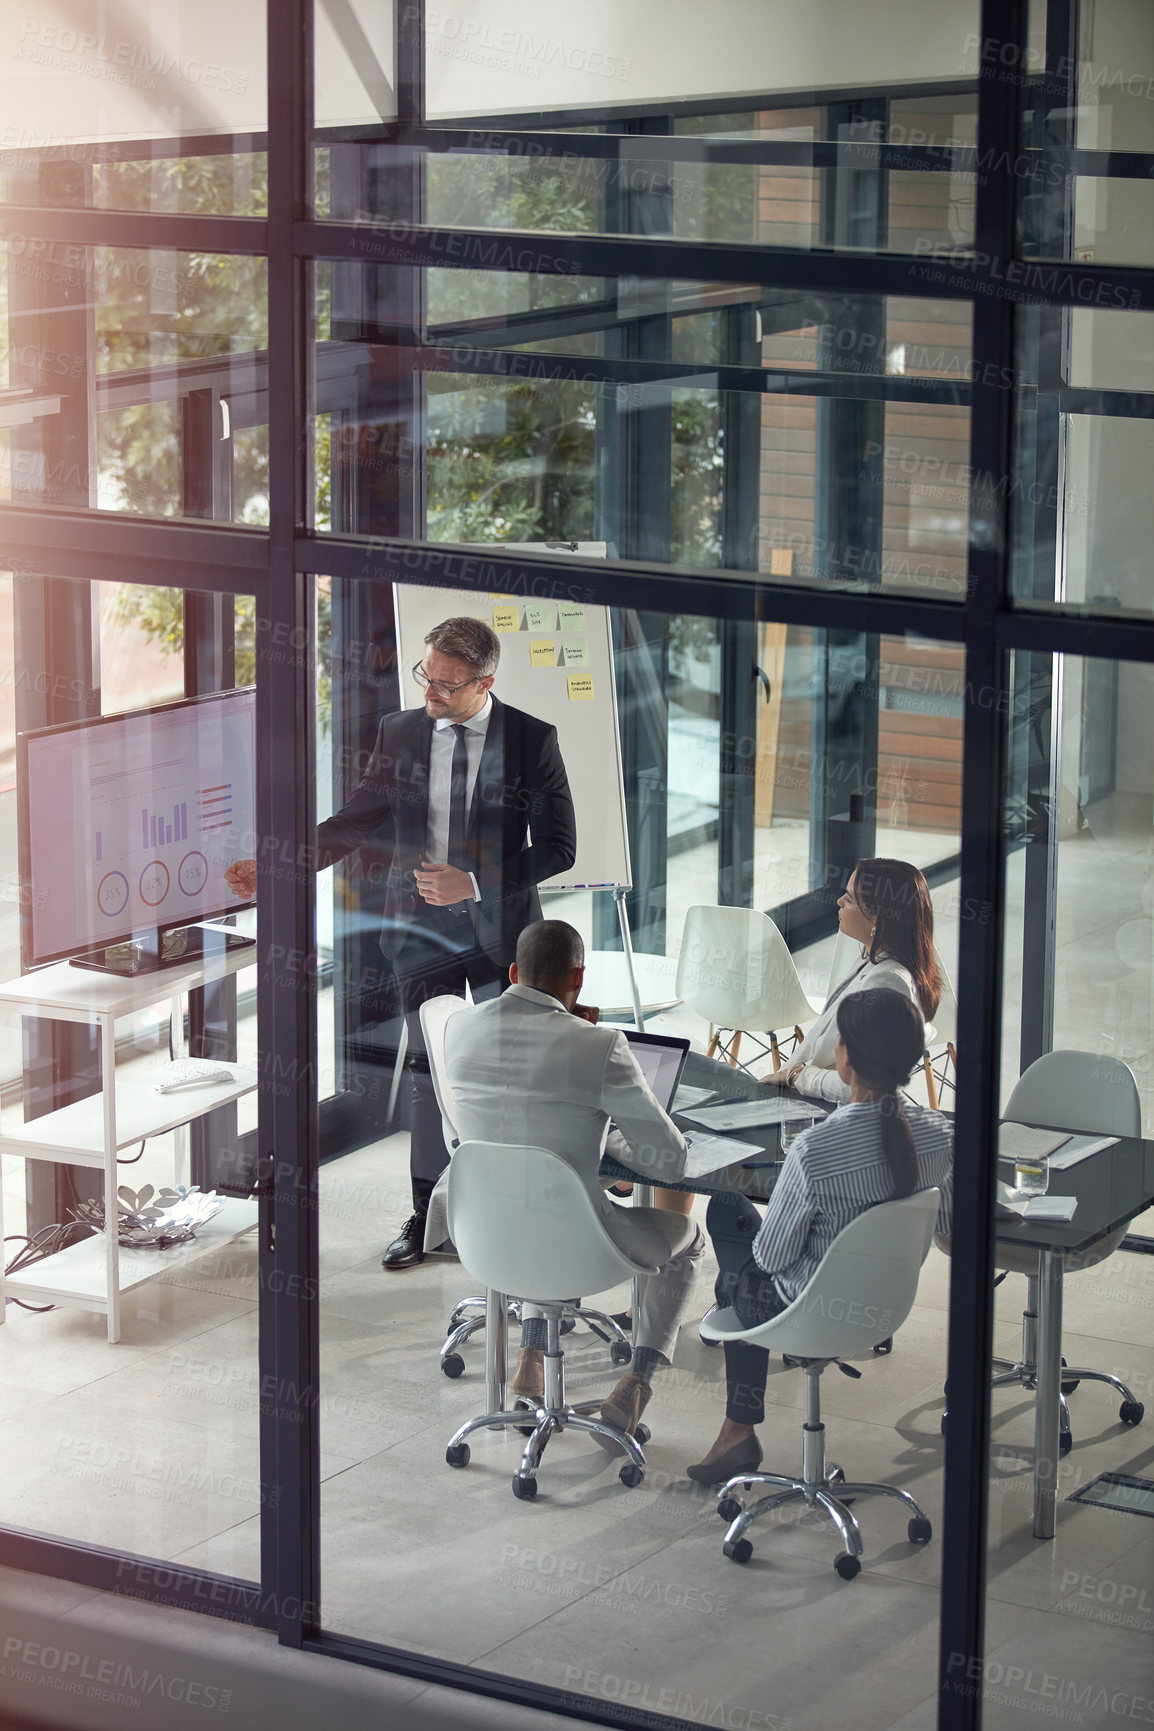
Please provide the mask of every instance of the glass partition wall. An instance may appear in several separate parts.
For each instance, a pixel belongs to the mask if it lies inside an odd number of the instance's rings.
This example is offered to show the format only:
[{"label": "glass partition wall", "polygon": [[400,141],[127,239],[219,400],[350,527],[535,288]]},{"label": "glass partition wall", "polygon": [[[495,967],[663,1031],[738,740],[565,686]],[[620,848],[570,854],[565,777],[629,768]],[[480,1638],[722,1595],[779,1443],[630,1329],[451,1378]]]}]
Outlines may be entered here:
[{"label": "glass partition wall", "polygon": [[[23,1153],[18,1132],[100,1086],[91,1031],[12,1012],[0,1051],[7,1323],[0,1333],[1,1561],[273,1628],[281,1641],[606,1724],[1012,1724],[1048,1705],[1138,1715],[1143,1633],[1120,1615],[1150,1590],[1141,1506],[1147,1156],[1138,1135],[1149,1086],[1147,670],[1154,659],[1142,529],[1150,277],[1138,207],[1152,147],[1139,82],[1151,49],[1144,9],[1126,4],[849,7],[722,6],[709,28],[648,5],[573,18],[546,6],[526,29],[513,6],[346,8],[284,3],[235,7],[120,18],[91,39],[50,9],[0,42],[19,101],[0,156],[0,729],[5,979],[35,991],[19,920],[39,891],[17,849],[17,732],[255,686],[256,966],[116,1028],[117,1086],[183,1049],[252,1068],[258,1087],[188,1130],[190,1175],[252,1213],[246,1233],[133,1289],[113,1343],[101,1313],[39,1290],[19,1309],[23,1239],[104,1198],[102,1172]],[[589,684],[617,729],[602,766],[606,801],[620,776],[629,931],[659,1030],[709,1040],[675,983],[687,912],[701,904],[767,912],[785,935],[815,1014],[838,975],[836,904],[859,857],[903,857],[927,874],[946,985],[916,1101],[934,1091],[955,1117],[956,1205],[891,1350],[821,1384],[832,1456],[920,1499],[934,1536],[911,1543],[900,1509],[861,1499],[865,1567],[855,1583],[833,1574],[834,1530],[810,1515],[759,1521],[745,1568],[723,1554],[713,1500],[685,1476],[721,1419],[722,1356],[697,1337],[713,1267],[655,1388],[646,1480],[632,1489],[576,1434],[553,1439],[533,1503],[511,1497],[516,1433],[479,1438],[467,1472],[444,1463],[449,1433],[483,1405],[484,1335],[464,1343],[459,1377],[438,1368],[445,1321],[475,1286],[451,1257],[390,1273],[379,1261],[409,1207],[409,1108],[395,979],[381,955],[382,879],[363,858],[317,874],[316,829],[359,785],[383,715],[415,702],[409,644],[432,591],[531,640],[575,709]],[[1024,1272],[997,1196],[996,1126],[1023,1071],[1055,1049],[1134,1073],[1137,1116],[1103,1166],[1066,1169],[1102,1254],[1059,1234]],[[623,942],[615,896],[594,879],[545,898],[614,980]],[[801,1455],[802,1373],[772,1361],[764,1466],[792,1473]],[[617,1377],[605,1343],[583,1326],[567,1337],[571,1394],[599,1400]],[[1059,1349],[1125,1386],[1082,1380],[1062,1420]],[[825,1668],[830,1612],[862,1664]],[[993,1354],[1023,1357],[1017,1387],[989,1388]],[[580,660],[594,618],[604,628],[605,680]],[[150,1138],[138,1173],[160,1182],[170,1146]]]}]

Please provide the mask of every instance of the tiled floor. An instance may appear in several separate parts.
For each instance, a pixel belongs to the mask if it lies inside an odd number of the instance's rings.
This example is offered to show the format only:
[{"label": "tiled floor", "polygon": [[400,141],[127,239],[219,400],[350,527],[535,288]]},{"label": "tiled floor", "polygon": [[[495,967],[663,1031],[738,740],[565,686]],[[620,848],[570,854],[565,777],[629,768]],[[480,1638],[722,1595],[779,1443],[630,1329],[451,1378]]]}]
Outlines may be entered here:
[{"label": "tiled floor", "polygon": [[[901,1510],[886,1500],[860,1506],[867,1566],[852,1585],[834,1575],[834,1530],[803,1513],[755,1528],[755,1556],[743,1570],[724,1558],[713,1500],[683,1476],[712,1436],[722,1408],[721,1357],[687,1329],[651,1405],[650,1473],[640,1489],[625,1490],[606,1456],[579,1437],[556,1438],[547,1451],[535,1504],[518,1504],[508,1486],[521,1440],[509,1434],[478,1437],[469,1469],[454,1473],[442,1460],[447,1434],[482,1403],[481,1346],[469,1344],[465,1376],[453,1382],[437,1373],[434,1350],[445,1317],[469,1284],[457,1263],[440,1258],[399,1276],[382,1274],[378,1258],[404,1182],[405,1138],[398,1135],[322,1171],[322,1514],[324,1619],[329,1628],[712,1724],[880,1729],[932,1724],[940,1546],[910,1547]],[[11,1310],[0,1344],[5,1396],[0,1432],[0,1520],[252,1578],[258,1572],[257,1373],[251,1249],[241,1244],[149,1286],[128,1304],[125,1343],[107,1348],[100,1321],[70,1310],[37,1316]],[[1139,1695],[1154,1626],[1154,1538],[1143,1519],[1062,1502],[1052,1546],[1030,1537],[1030,1398],[997,1395],[991,1476],[988,1722],[1007,1725],[1049,1699],[1075,1704],[1100,1682]],[[944,1446],[940,1434],[949,1262],[934,1250],[893,1355],[865,1362],[860,1382],[827,1372],[822,1388],[830,1451],[853,1476],[902,1484],[939,1520]],[[1067,1286],[1066,1354],[1116,1368],[1147,1390],[1154,1375],[1148,1260],[1123,1253]],[[1102,1469],[1152,1473],[1149,1428],[1122,1429],[1109,1391],[1087,1385],[1073,1397],[1076,1446],[1061,1468],[1063,1495]],[[773,1362],[764,1440],[767,1463],[791,1468],[799,1462],[805,1379]],[[589,1397],[616,1378],[601,1343],[583,1332],[568,1341],[570,1392]],[[1008,1280],[998,1294],[999,1350],[1016,1344],[1022,1283]],[[830,1664],[830,1617],[836,1618],[838,1662]]]}]

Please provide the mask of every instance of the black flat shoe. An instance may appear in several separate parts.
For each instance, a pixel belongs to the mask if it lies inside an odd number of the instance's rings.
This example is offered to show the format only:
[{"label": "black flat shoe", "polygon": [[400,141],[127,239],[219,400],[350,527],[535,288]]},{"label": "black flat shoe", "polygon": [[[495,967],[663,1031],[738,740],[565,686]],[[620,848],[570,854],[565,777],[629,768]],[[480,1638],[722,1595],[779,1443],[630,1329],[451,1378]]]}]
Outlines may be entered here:
[{"label": "black flat shoe", "polygon": [[620,1313],[610,1313],[611,1320],[617,1324],[624,1332],[628,1333],[632,1331],[633,1325],[633,1319],[630,1311],[624,1311]]},{"label": "black flat shoe", "polygon": [[405,1222],[396,1238],[389,1244],[382,1257],[382,1265],[386,1270],[395,1271],[420,1264],[425,1258],[424,1246],[425,1214],[414,1213]]},{"label": "black flat shoe", "polygon": [[745,1471],[756,1470],[760,1465],[763,1455],[762,1445],[756,1436],[738,1443],[712,1463],[698,1463],[687,1468],[687,1476],[696,1482],[709,1485],[723,1483]]}]

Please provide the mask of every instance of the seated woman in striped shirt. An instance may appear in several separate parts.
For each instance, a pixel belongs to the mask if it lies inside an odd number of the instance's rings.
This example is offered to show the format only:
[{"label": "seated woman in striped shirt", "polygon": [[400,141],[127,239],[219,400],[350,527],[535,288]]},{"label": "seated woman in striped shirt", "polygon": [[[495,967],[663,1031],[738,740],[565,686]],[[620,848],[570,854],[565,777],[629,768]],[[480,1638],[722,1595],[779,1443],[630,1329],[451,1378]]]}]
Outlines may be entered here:
[{"label": "seated woman in striped shirt", "polygon": [[[797,1139],[786,1158],[763,1220],[748,1198],[724,1194],[710,1199],[706,1223],[720,1267],[715,1289],[717,1304],[733,1308],[744,1327],[753,1327],[780,1313],[803,1291],[838,1232],[870,1207],[935,1185],[943,1191],[937,1230],[949,1231],[952,1187],[952,1124],[940,1113],[901,1099],[897,1092],[922,1058],[924,1032],[921,1012],[909,999],[889,990],[845,996],[837,1010],[836,1070],[847,1089],[850,1101]],[[725,1422],[703,1460],[687,1469],[691,1479],[716,1484],[759,1465],[763,1454],[755,1429],[764,1417],[764,1395],[769,1355],[766,1349],[742,1340],[725,1342],[727,1401]]]},{"label": "seated woman in striped shirt", "polygon": [[926,1022],[931,1022],[940,1000],[941,980],[933,943],[933,909],[928,885],[922,872],[907,862],[883,857],[859,860],[838,903],[838,930],[862,945],[858,966],[835,988],[820,1015],[785,1065],[760,1080],[791,1086],[803,1095],[839,1104],[849,1095],[835,1068],[838,1005],[846,998],[884,987],[898,993],[920,1007]]}]

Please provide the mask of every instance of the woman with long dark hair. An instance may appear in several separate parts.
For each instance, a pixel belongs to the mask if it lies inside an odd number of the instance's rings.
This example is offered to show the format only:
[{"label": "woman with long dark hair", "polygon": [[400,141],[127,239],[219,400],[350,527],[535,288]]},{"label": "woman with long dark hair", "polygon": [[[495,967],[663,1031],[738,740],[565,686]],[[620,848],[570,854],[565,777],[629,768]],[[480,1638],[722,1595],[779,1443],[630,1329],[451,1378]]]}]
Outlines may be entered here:
[{"label": "woman with long dark hair", "polygon": [[839,901],[839,929],[861,945],[861,960],[831,995],[823,1011],[785,1065],[761,1080],[787,1085],[808,1096],[842,1104],[849,1096],[837,1073],[834,1058],[837,1036],[837,1009],[842,1002],[880,987],[896,992],[920,1008],[925,1022],[931,1021],[940,1001],[941,981],[933,943],[933,910],[928,886],[921,870],[901,860],[879,858],[859,860]]},{"label": "woman with long dark hair", "polygon": [[[936,1185],[943,1191],[937,1230],[948,1231],[951,1208],[952,1126],[942,1114],[901,1099],[898,1092],[922,1057],[924,1033],[921,1009],[894,990],[844,996],[836,1010],[836,1070],[847,1090],[849,1102],[799,1137],[787,1155],[763,1220],[749,1199],[732,1195],[714,1196],[705,1220],[720,1267],[714,1292],[718,1304],[732,1308],[745,1328],[753,1327],[782,1312],[804,1290],[839,1231],[872,1206]],[[691,1479],[717,1484],[760,1463],[762,1452],[755,1427],[763,1418],[768,1351],[745,1341],[725,1341],[727,1408],[721,1431],[703,1460],[687,1469]]]}]

